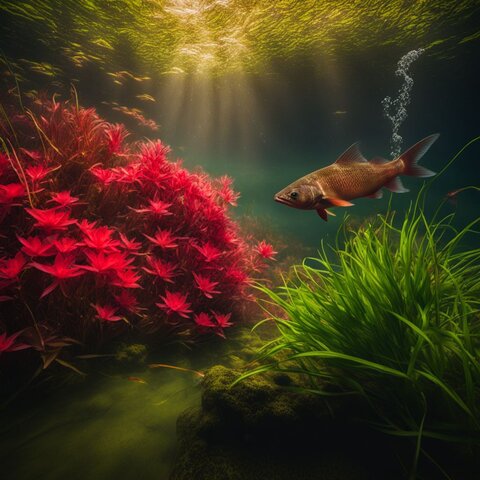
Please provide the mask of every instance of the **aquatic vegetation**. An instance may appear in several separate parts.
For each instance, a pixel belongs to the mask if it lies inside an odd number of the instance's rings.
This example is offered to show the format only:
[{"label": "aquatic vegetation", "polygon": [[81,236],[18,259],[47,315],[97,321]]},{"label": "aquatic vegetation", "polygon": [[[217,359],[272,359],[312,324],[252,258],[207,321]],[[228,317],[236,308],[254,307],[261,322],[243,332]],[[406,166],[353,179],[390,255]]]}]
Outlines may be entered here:
[{"label": "aquatic vegetation", "polygon": [[304,375],[307,382],[306,390],[327,396],[350,395],[359,396],[358,411],[351,412],[385,432],[415,440],[417,457],[424,438],[480,445],[480,248],[468,248],[468,237],[477,240],[480,217],[462,228],[456,226],[453,212],[439,219],[440,208],[433,219],[427,219],[423,209],[424,192],[398,222],[394,212],[372,218],[356,230],[345,229],[345,241],[330,249],[323,245],[317,258],[307,258],[301,265],[295,266],[292,277],[277,289],[258,287],[266,296],[262,302],[270,320],[274,320],[281,335],[263,347],[260,366],[243,374],[240,379],[262,372],[276,370]]},{"label": "aquatic vegetation", "polygon": [[[115,85],[122,86],[128,81],[138,83],[148,81],[148,76],[128,71],[133,58],[141,71],[169,75],[182,75],[190,72],[221,74],[232,72],[256,72],[269,70],[271,58],[288,58],[310,52],[323,58],[335,56],[340,49],[347,52],[353,49],[367,50],[371,45],[411,45],[440,46],[435,53],[440,54],[461,42],[473,42],[478,36],[473,19],[478,12],[478,5],[472,0],[457,1],[415,2],[372,0],[368,2],[339,0],[332,1],[258,0],[203,1],[169,0],[118,0],[114,3],[95,0],[84,2],[49,0],[22,1],[0,0],[0,11],[5,20],[0,31],[6,39],[5,44],[20,45],[41,41],[52,54],[45,58],[22,58],[20,68],[49,78],[57,76],[61,67],[80,72],[88,66],[98,65]],[[141,99],[151,101],[150,96]],[[61,65],[56,64],[62,56]]]},{"label": "aquatic vegetation", "polygon": [[135,366],[142,365],[145,363],[147,356],[148,352],[146,346],[141,344],[132,344],[128,345],[124,344],[120,344],[115,354],[115,359],[119,362]]},{"label": "aquatic vegetation", "polygon": [[31,348],[31,346],[27,344],[23,343],[15,343],[16,338],[20,336],[24,332],[20,331],[8,336],[5,332],[0,335],[0,353],[5,352],[9,352],[21,350]]},{"label": "aquatic vegetation", "polygon": [[126,128],[103,121],[93,109],[80,108],[74,103],[37,99],[25,111],[9,105],[0,123],[3,150],[0,154],[0,217],[2,232],[0,239],[0,299],[2,303],[1,333],[4,351],[20,350],[24,343],[11,343],[18,336],[25,344],[44,349],[51,339],[58,339],[56,354],[67,344],[80,341],[93,347],[111,336],[129,332],[133,328],[149,334],[173,330],[194,335],[211,332],[222,336],[249,299],[250,275],[265,268],[265,259],[273,259],[275,253],[271,245],[243,233],[229,214],[230,206],[238,196],[227,177],[215,179],[200,171],[193,173],[184,168],[179,160],[168,160],[169,148],[161,142],[128,142]]}]

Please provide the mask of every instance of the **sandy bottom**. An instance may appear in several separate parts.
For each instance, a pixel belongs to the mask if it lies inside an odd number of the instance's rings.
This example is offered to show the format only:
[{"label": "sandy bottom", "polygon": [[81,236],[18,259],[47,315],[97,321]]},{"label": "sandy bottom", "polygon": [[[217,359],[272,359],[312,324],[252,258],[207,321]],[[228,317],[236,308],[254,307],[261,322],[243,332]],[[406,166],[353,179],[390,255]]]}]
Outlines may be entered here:
[{"label": "sandy bottom", "polygon": [[[183,410],[199,402],[200,392],[198,381],[193,374],[162,369],[103,376],[85,381],[81,386],[63,387],[55,397],[29,403],[28,408],[11,406],[7,412],[2,412],[0,423],[0,458],[2,478],[6,480],[55,479],[151,479],[160,480],[168,478],[176,453],[176,419]],[[146,383],[139,383],[129,380],[129,376],[142,378]]]}]

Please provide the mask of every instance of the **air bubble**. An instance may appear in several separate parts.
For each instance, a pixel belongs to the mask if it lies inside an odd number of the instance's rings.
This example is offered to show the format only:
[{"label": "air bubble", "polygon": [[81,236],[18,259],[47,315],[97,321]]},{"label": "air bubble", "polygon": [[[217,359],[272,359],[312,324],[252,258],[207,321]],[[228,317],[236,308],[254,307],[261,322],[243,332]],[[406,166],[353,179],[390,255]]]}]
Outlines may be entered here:
[{"label": "air bubble", "polygon": [[382,105],[384,110],[384,114],[392,123],[392,135],[390,143],[391,151],[390,153],[392,158],[398,157],[401,152],[403,138],[399,134],[400,127],[407,117],[407,108],[411,99],[410,94],[414,83],[413,79],[409,74],[409,69],[412,63],[419,58],[421,54],[425,52],[424,47],[419,49],[410,51],[402,57],[397,64],[397,68],[395,72],[395,76],[403,77],[403,83],[399,90],[396,98],[392,100],[390,96],[385,97],[382,101]]}]

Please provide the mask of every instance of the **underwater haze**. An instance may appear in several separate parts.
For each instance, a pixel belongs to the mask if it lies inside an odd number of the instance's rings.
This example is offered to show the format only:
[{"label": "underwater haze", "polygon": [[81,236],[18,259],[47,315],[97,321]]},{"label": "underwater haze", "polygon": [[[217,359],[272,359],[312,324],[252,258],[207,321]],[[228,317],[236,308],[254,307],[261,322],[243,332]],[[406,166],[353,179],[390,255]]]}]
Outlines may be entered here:
[{"label": "underwater haze", "polygon": [[[392,126],[381,103],[386,96],[395,98],[405,79],[395,74],[398,60],[411,50],[426,50],[408,68],[413,81],[405,122],[399,127],[404,150],[428,135],[439,132],[442,136],[421,162],[437,172],[464,143],[478,133],[476,116],[479,108],[475,71],[478,54],[478,6],[475,1],[445,2],[319,2],[212,1],[173,1],[60,2],[43,0],[38,2],[1,2],[3,56],[24,82],[23,90],[40,89],[67,94],[71,84],[75,85],[82,104],[94,106],[109,119],[129,123],[139,136],[161,137],[190,168],[199,165],[212,174],[231,174],[242,196],[239,211],[257,215],[292,240],[316,250],[321,239],[336,231],[345,211],[341,210],[325,224],[312,212],[295,211],[273,203],[273,195],[296,179],[333,162],[350,145],[358,141],[367,160],[378,155],[390,158]],[[435,186],[435,200],[469,183],[477,166],[472,154],[456,164]],[[355,218],[385,211],[388,197],[379,200],[359,200],[357,206],[347,212]],[[393,196],[394,208],[404,209],[421,186],[423,180],[407,178],[405,183],[411,194]],[[137,128],[132,110],[137,109],[159,126],[153,130],[144,125]],[[474,208],[467,195],[463,208]]]},{"label": "underwater haze", "polygon": [[[315,208],[303,209],[275,202],[274,196],[297,179],[331,164],[355,142],[367,161],[379,156],[391,160],[430,134],[440,135],[418,164],[437,173],[469,142],[480,135],[478,63],[480,56],[480,4],[479,0],[439,1],[393,0],[0,0],[0,211],[0,371],[6,388],[0,399],[0,471],[10,480],[77,478],[122,479],[167,479],[177,458],[175,423],[182,410],[200,405],[197,377],[224,358],[235,364],[240,341],[227,328],[248,316],[247,325],[262,319],[263,312],[250,313],[248,286],[252,277],[279,285],[291,262],[315,255],[323,243],[334,244],[347,214],[352,229],[380,214],[403,216],[425,184],[430,184],[424,212],[431,216],[442,202],[445,215],[455,212],[458,224],[467,224],[480,216],[480,143],[471,144],[440,177],[400,176],[408,192],[398,194],[383,187],[383,198],[353,198],[351,206],[329,205],[332,214],[322,220]],[[68,159],[71,177],[59,177],[58,184],[29,183],[21,162],[57,154],[65,135],[82,137],[85,124],[103,138],[98,150],[88,139]],[[72,193],[57,203],[69,212],[59,227],[40,220],[35,208],[54,209],[55,198],[41,200],[61,189]],[[127,344],[147,343],[148,363],[108,365],[123,347]],[[92,361],[95,381],[85,384],[63,377],[56,387],[49,365],[83,375],[83,362]],[[101,225],[105,217],[105,248],[95,249],[78,236]],[[56,250],[55,265],[48,244],[67,232],[79,242],[69,250]],[[139,182],[145,192],[122,189],[143,161],[152,164]],[[130,278],[108,278],[115,267],[96,266],[113,252]],[[178,345],[209,350],[207,336],[214,337],[212,351],[193,358],[175,357]],[[73,117],[71,129],[53,139],[54,126]],[[27,254],[34,234],[48,253]],[[63,310],[79,317],[62,329]],[[26,207],[25,219],[11,220],[20,204]],[[10,165],[19,181],[1,179]],[[41,358],[34,368],[28,365],[34,352]],[[92,108],[83,122],[74,113]],[[63,347],[74,349],[75,355],[61,357]],[[120,186],[111,196],[107,186],[117,181]],[[46,166],[45,175],[56,172],[55,162]],[[174,179],[154,192],[162,178]],[[119,233],[140,244],[129,246]],[[88,204],[84,218],[73,216]],[[98,323],[82,331],[90,317]],[[125,174],[128,161],[138,166]],[[45,315],[45,331],[36,322]],[[237,342],[230,352],[223,343]],[[153,310],[160,320],[146,318]],[[10,184],[19,189],[16,194],[7,189]],[[147,367],[156,362],[166,368]]]}]

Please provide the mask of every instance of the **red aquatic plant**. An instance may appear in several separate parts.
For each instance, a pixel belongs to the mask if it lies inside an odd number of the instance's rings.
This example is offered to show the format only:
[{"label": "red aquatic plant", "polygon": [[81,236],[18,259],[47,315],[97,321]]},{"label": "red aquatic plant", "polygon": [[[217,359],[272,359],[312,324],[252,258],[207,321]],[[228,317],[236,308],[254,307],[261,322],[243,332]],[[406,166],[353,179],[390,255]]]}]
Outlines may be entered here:
[{"label": "red aquatic plant", "polygon": [[50,242],[45,242],[38,236],[31,236],[26,239],[17,235],[18,239],[22,245],[21,250],[27,255],[31,257],[35,257],[39,256],[41,257],[46,256],[50,256],[54,254],[54,250]]},{"label": "red aquatic plant", "polygon": [[175,248],[179,245],[177,242],[178,238],[174,236],[170,230],[162,230],[158,228],[153,237],[145,234],[144,235],[150,242],[162,248]]},{"label": "red aquatic plant", "polygon": [[24,331],[20,331],[8,336],[4,331],[0,336],[0,354],[3,352],[11,352],[25,349],[30,348],[30,345],[23,343],[15,343],[16,338],[21,335]]},{"label": "red aquatic plant", "polygon": [[232,313],[225,314],[222,314],[214,312],[212,312],[217,323],[219,327],[224,328],[231,326],[233,324],[229,321]]},{"label": "red aquatic plant", "polygon": [[211,316],[208,313],[202,312],[194,315],[194,319],[195,323],[201,327],[216,327],[216,325],[212,320]]},{"label": "red aquatic plant", "polygon": [[[25,331],[25,342],[31,341],[33,350],[41,353],[44,363],[51,363],[61,347],[129,332],[134,329],[150,333],[173,331],[192,335],[211,332],[219,335],[241,317],[248,294],[250,275],[265,267],[265,260],[273,259],[276,253],[271,245],[244,235],[228,211],[239,199],[229,176],[213,179],[203,172],[189,172],[179,160],[169,160],[170,149],[160,141],[132,141],[124,126],[106,123],[91,109],[80,108],[73,104],[38,98],[25,110],[5,104],[5,115],[0,116],[0,136],[6,140],[0,157],[0,301],[11,313],[0,318],[0,331]],[[44,338],[52,339],[51,347],[41,347]],[[68,340],[55,349],[57,338]]]},{"label": "red aquatic plant", "polygon": [[72,257],[61,255],[63,254],[57,254],[52,265],[48,265],[32,262],[31,266],[51,276],[55,279],[53,283],[42,292],[40,298],[42,298],[50,293],[65,280],[83,275],[84,273],[77,264],[76,266]]},{"label": "red aquatic plant", "polygon": [[50,203],[56,203],[58,206],[63,207],[68,207],[72,205],[77,204],[80,198],[71,196],[71,192],[69,191],[63,191],[56,193],[52,193],[51,197],[53,198],[47,202]]},{"label": "red aquatic plant", "polygon": [[259,255],[264,258],[269,260],[273,260],[278,252],[274,251],[274,250],[272,245],[264,241],[262,241],[257,244],[256,248],[255,248]]},{"label": "red aquatic plant", "polygon": [[84,255],[87,257],[89,264],[82,267],[83,268],[99,274],[103,274],[114,271],[118,271],[128,268],[133,261],[133,259],[128,259],[124,253],[115,252],[107,254],[101,251],[97,252],[86,250]]},{"label": "red aquatic plant", "polygon": [[116,270],[115,275],[111,283],[112,286],[120,287],[126,289],[132,289],[141,288],[141,286],[138,282],[141,277],[140,273],[132,269],[127,269],[123,270]]},{"label": "red aquatic plant", "polygon": [[151,274],[156,276],[165,281],[170,283],[174,283],[172,279],[176,274],[177,265],[162,260],[158,258],[152,256],[148,256],[147,261],[150,267],[151,268],[143,267],[143,270]]},{"label": "red aquatic plant", "polygon": [[70,218],[70,212],[57,210],[56,208],[48,209],[25,208],[25,211],[33,217],[37,221],[33,226],[47,231],[62,230],[66,230],[68,226],[74,224],[76,220]]},{"label": "red aquatic plant", "polygon": [[117,312],[118,308],[109,305],[101,306],[95,303],[94,307],[97,313],[96,318],[97,318],[101,320],[110,322],[114,322],[122,320],[122,317],[114,314]]},{"label": "red aquatic plant", "polygon": [[134,253],[139,251],[142,247],[142,243],[134,240],[130,240],[127,236],[120,232],[119,236],[123,245],[123,247],[127,252]]},{"label": "red aquatic plant", "polygon": [[58,239],[53,239],[53,246],[57,252],[65,255],[73,253],[76,249],[80,247],[80,243],[76,239],[69,237],[64,236]]},{"label": "red aquatic plant", "polygon": [[193,271],[194,280],[195,278],[196,287],[208,298],[212,298],[213,294],[222,293],[214,288],[220,282],[214,282],[205,276],[198,275]]},{"label": "red aquatic plant", "polygon": [[118,247],[120,246],[120,242],[117,240],[112,238],[114,231],[113,229],[106,227],[89,227],[82,230],[84,235],[83,240],[83,245],[92,249],[103,251],[118,251]]},{"label": "red aquatic plant", "polygon": [[122,308],[133,313],[138,313],[139,309],[139,303],[137,298],[131,293],[127,290],[122,289],[120,294],[114,296],[116,303]]},{"label": "red aquatic plant", "polygon": [[142,208],[132,208],[135,212],[140,213],[149,213],[158,216],[173,215],[168,209],[173,204],[162,201],[156,197],[153,199],[148,199],[149,206]]},{"label": "red aquatic plant", "polygon": [[10,206],[12,205],[14,200],[25,195],[25,189],[23,185],[19,183],[12,183],[4,185],[0,185],[0,204]]},{"label": "red aquatic plant", "polygon": [[187,302],[187,295],[182,294],[178,292],[171,292],[167,290],[165,296],[159,296],[164,301],[155,304],[160,308],[165,310],[169,315],[174,314],[180,315],[185,318],[189,317],[188,313],[192,313],[192,310],[188,308],[192,305]]},{"label": "red aquatic plant", "polygon": [[21,252],[18,252],[13,258],[9,259],[0,259],[0,278],[4,279],[8,281],[18,280],[19,275],[23,270],[26,263],[25,258]]},{"label": "red aquatic plant", "polygon": [[211,244],[210,242],[206,242],[201,246],[194,244],[193,245],[201,254],[205,262],[209,263],[214,261],[216,259],[221,256],[222,252],[216,247]]}]

